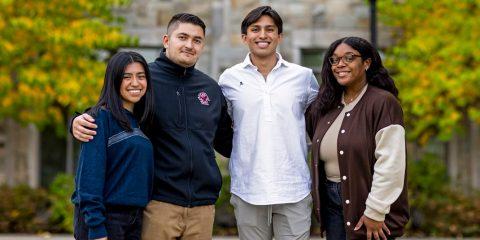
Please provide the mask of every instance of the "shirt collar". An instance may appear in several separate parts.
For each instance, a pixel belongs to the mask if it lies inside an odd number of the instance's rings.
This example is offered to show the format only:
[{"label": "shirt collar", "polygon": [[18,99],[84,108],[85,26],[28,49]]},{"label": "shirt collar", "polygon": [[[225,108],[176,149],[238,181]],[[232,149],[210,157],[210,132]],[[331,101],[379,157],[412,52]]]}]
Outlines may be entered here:
[{"label": "shirt collar", "polygon": [[355,100],[348,104],[345,103],[344,98],[344,93],[342,93],[341,102],[344,106],[348,106],[352,108],[358,103],[365,93],[368,87],[368,82],[362,89],[358,96],[355,99]]},{"label": "shirt collar", "polygon": [[[283,59],[280,53],[276,52],[276,55],[278,60],[276,64],[272,70],[276,69],[282,66],[287,67],[289,63]],[[255,69],[257,69],[257,67],[251,62],[250,55],[252,53],[248,53],[243,62],[243,66],[244,68],[251,67]]]}]

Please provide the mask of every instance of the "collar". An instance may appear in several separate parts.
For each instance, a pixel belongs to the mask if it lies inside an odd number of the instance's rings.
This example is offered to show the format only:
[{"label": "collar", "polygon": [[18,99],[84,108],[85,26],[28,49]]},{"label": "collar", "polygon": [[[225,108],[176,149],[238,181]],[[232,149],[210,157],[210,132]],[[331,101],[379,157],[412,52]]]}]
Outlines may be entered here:
[{"label": "collar", "polygon": [[357,97],[356,96],[355,100],[348,104],[345,103],[344,98],[344,91],[342,94],[341,98],[341,102],[343,105],[344,106],[349,106],[353,108],[360,100],[363,96],[365,93],[367,89],[369,84],[367,83],[361,90]]},{"label": "collar", "polygon": [[154,62],[160,65],[167,71],[175,75],[182,76],[190,76],[193,72],[195,68],[195,65],[190,67],[186,68],[175,63],[169,59],[166,55],[166,50],[167,49],[163,48],[159,56]]},{"label": "collar", "polygon": [[[276,52],[277,62],[272,71],[282,66],[287,67],[289,66],[289,63],[283,59],[280,53]],[[249,52],[242,63],[244,69],[245,68],[249,67],[252,68],[256,70],[258,69],[251,61],[250,55],[252,54],[250,53]]]}]

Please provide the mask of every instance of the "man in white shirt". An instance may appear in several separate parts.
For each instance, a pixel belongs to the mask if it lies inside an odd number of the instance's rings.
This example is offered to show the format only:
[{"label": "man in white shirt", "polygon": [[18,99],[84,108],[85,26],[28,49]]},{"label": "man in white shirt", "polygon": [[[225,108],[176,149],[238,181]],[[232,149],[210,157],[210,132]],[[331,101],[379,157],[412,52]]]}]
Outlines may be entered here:
[{"label": "man in white shirt", "polygon": [[231,202],[234,207],[240,239],[298,239],[309,239],[311,219],[310,172],[307,163],[307,147],[304,114],[308,106],[315,98],[318,92],[318,84],[312,70],[286,61],[275,51],[282,38],[282,19],[275,10],[268,6],[262,6],[251,11],[242,22],[242,40],[249,48],[250,52],[244,61],[226,70],[220,77],[219,83],[229,106],[229,111],[234,123],[234,131],[233,148],[229,165],[231,177]]}]

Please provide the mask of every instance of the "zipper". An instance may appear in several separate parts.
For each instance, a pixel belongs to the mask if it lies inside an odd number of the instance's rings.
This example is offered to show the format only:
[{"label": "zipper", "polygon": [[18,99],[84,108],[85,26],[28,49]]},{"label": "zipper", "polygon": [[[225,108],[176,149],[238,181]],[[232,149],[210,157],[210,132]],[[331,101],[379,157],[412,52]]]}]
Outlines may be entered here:
[{"label": "zipper", "polygon": [[178,89],[177,87],[176,93],[177,97],[178,109],[177,119],[177,123],[180,127],[181,124],[182,116],[181,117],[182,111],[181,97],[181,93],[180,90],[181,92],[180,86]]},{"label": "zipper", "polygon": [[192,205],[192,184],[193,164],[193,151],[192,144],[189,132],[188,121],[188,117],[187,112],[188,114],[187,107],[187,103],[186,105],[187,98],[183,86],[182,89],[184,101],[184,109],[183,107],[184,112],[185,130],[187,138],[189,154],[188,158],[189,160],[188,184],[188,189],[187,187],[188,193],[188,202],[187,207],[191,207]]},{"label": "zipper", "polygon": [[[191,208],[192,204],[192,182],[193,164],[193,160],[192,156],[193,154],[193,150],[188,126],[187,103],[186,105],[187,98],[184,89],[184,87],[181,87],[183,93],[184,103],[184,111],[185,129],[187,137],[188,147],[189,151],[189,155],[188,157],[190,162],[188,178],[188,185],[187,189],[188,193],[188,202],[187,207]],[[187,68],[184,68],[183,75],[182,77],[185,77],[187,72]]]}]

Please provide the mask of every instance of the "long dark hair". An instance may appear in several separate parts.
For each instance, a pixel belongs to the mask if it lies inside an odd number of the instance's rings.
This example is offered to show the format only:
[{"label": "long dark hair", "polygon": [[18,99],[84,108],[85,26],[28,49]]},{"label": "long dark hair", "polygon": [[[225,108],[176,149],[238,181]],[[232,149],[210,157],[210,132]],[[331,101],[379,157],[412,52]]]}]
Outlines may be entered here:
[{"label": "long dark hair", "polygon": [[128,131],[132,131],[129,121],[124,109],[120,92],[120,88],[126,68],[130,63],[140,63],[143,67],[146,75],[147,87],[145,94],[134,106],[134,110],[133,114],[140,124],[147,127],[150,125],[154,110],[153,105],[153,93],[150,72],[146,61],[140,54],[130,51],[128,52],[119,52],[112,56],[107,65],[105,75],[104,82],[98,102],[88,112],[91,116],[96,116],[99,110],[103,107],[110,110],[115,119],[120,123],[121,127]]},{"label": "long dark hair", "polygon": [[323,115],[338,105],[341,101],[341,97],[345,87],[339,84],[333,74],[331,64],[327,59],[332,56],[336,48],[343,43],[348,45],[360,53],[362,60],[364,61],[370,58],[371,59],[371,63],[366,73],[367,84],[386,90],[391,93],[396,97],[398,97],[398,90],[395,85],[393,80],[388,73],[387,69],[383,66],[381,58],[377,50],[365,39],[357,37],[346,37],[334,41],[327,50],[324,57],[321,75],[322,80],[317,98],[312,104],[310,108],[310,114],[316,116],[319,114]]}]

